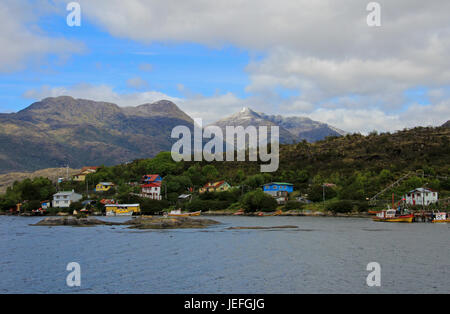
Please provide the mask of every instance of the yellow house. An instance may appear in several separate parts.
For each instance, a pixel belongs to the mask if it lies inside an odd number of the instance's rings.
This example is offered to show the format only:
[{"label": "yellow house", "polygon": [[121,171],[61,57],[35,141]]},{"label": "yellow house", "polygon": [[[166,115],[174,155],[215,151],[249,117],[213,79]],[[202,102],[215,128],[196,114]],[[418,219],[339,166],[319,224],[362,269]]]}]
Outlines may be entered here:
[{"label": "yellow house", "polygon": [[226,182],[222,180],[223,181],[214,182],[210,182],[208,183],[203,187],[199,189],[199,193],[212,192],[221,192],[226,191],[232,187]]},{"label": "yellow house", "polygon": [[109,204],[105,205],[106,215],[107,216],[130,216],[134,214],[132,213],[140,213],[140,204]]},{"label": "yellow house", "polygon": [[114,187],[114,184],[111,182],[101,182],[96,185],[95,190],[97,192],[103,192],[108,191]]},{"label": "yellow house", "polygon": [[84,182],[88,174],[94,173],[97,171],[98,167],[83,167],[80,172],[81,173],[76,174],[72,177],[73,181],[82,182]]}]

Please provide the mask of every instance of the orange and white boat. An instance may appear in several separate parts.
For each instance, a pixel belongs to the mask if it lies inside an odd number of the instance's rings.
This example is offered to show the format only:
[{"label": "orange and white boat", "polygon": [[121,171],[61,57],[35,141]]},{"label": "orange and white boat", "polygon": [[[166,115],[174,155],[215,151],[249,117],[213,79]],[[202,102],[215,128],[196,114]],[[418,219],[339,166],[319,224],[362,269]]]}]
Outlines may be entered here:
[{"label": "orange and white boat", "polygon": [[447,213],[445,212],[439,212],[441,213],[436,213],[432,221],[434,223],[450,223],[450,220]]},{"label": "orange and white boat", "polygon": [[266,214],[262,212],[258,212],[257,215],[260,216],[265,216],[263,217],[272,216],[278,216],[282,214],[282,210],[278,210],[275,212]]},{"label": "orange and white boat", "polygon": [[384,210],[380,212],[374,217],[372,218],[374,221],[381,222],[397,222],[412,223],[414,218],[413,214],[403,214],[398,215],[396,210],[390,209],[388,210]]},{"label": "orange and white boat", "polygon": [[201,211],[191,212],[181,212],[181,210],[173,210],[167,214],[169,215],[167,216],[178,217],[184,217],[195,216],[199,216],[201,215]]}]

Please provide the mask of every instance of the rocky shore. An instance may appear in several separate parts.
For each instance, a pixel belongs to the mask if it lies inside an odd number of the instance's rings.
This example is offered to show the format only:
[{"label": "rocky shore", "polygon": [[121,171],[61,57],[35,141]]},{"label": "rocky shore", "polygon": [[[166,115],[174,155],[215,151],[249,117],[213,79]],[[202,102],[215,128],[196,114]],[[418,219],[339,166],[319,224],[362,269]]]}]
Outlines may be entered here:
[{"label": "rocky shore", "polygon": [[167,229],[190,228],[203,228],[220,223],[216,221],[209,219],[198,218],[182,217],[139,217],[134,219],[133,219],[126,222],[123,224],[130,225],[130,228],[139,229]]},{"label": "rocky shore", "polygon": [[122,225],[122,223],[112,222],[103,221],[95,218],[78,218],[74,216],[69,216],[65,217],[51,217],[45,218],[37,223],[31,226],[74,226],[83,227],[101,225]]},{"label": "rocky shore", "polygon": [[66,226],[85,227],[101,225],[106,225],[110,226],[117,225],[127,225],[131,228],[136,229],[167,229],[190,228],[205,228],[212,225],[219,224],[219,222],[209,219],[182,217],[140,217],[132,219],[122,223],[105,221],[94,218],[79,218],[72,216],[67,217],[50,217],[46,218],[31,226]]}]

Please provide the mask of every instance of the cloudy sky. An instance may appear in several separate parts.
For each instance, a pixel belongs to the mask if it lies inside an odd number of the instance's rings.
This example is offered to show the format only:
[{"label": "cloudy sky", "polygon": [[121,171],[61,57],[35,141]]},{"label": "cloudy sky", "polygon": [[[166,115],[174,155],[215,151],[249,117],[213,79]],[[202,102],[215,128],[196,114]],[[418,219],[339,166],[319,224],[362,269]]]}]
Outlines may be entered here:
[{"label": "cloudy sky", "polygon": [[81,27],[69,27],[66,21],[68,0],[1,0],[0,5],[0,112],[15,112],[42,98],[61,95],[114,102],[121,106],[133,106],[161,99],[173,100],[190,115],[210,122],[235,112],[245,106],[268,113],[307,116],[352,132],[390,131],[418,125],[439,125],[450,119],[450,0],[381,0],[381,27],[367,26],[367,6],[370,1],[360,0],[213,0],[126,0],[79,0],[81,11]]}]

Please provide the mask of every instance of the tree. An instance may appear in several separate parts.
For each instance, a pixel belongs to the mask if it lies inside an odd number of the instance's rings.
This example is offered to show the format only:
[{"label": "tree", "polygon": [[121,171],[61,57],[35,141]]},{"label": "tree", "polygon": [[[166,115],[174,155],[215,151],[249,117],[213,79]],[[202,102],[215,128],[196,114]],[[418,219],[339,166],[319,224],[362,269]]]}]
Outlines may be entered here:
[{"label": "tree", "polygon": [[257,190],[246,193],[242,199],[242,204],[246,212],[254,212],[259,210],[264,211],[272,211],[276,209],[277,203],[273,197],[267,194],[260,190]]},{"label": "tree", "polygon": [[219,175],[219,173],[216,168],[212,165],[207,165],[202,168],[202,174],[206,179],[209,182],[215,181]]}]

